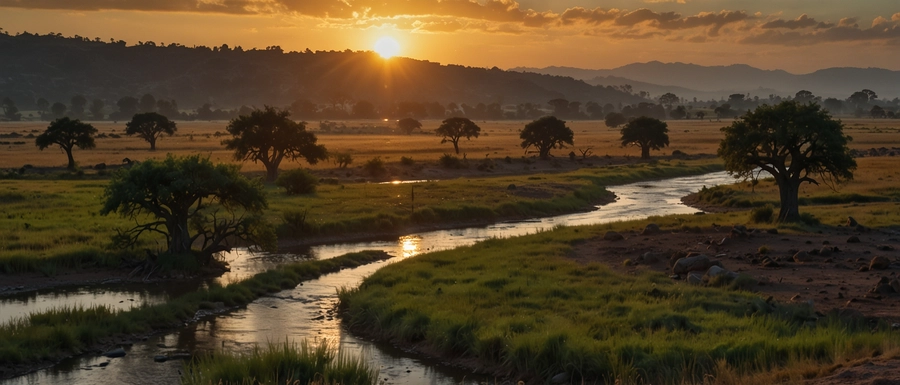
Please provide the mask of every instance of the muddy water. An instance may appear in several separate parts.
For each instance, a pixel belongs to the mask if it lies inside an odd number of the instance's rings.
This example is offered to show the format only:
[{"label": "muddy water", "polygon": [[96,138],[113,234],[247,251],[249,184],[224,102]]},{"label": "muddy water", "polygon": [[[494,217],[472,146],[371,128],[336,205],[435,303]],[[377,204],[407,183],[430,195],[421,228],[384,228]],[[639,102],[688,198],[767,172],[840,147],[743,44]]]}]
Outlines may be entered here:
[{"label": "muddy water", "polygon": [[67,383],[94,384],[177,384],[182,363],[179,359],[157,364],[152,360],[155,355],[223,348],[232,351],[246,351],[256,344],[306,339],[328,341],[346,351],[364,356],[380,372],[385,384],[459,384],[494,383],[494,379],[481,376],[358,338],[346,332],[334,316],[338,287],[354,287],[365,277],[385,265],[425,252],[465,246],[492,237],[509,237],[533,233],[562,225],[568,226],[605,223],[661,215],[691,213],[697,211],[680,203],[680,198],[705,186],[734,182],[724,172],[705,175],[609,187],[618,197],[616,202],[600,207],[595,211],[475,228],[418,233],[379,242],[328,245],[296,250],[276,255],[252,254],[240,250],[225,257],[232,263],[232,272],[220,279],[225,282],[234,281],[283,262],[307,258],[323,259],[365,249],[381,249],[396,257],[388,261],[341,271],[258,300],[242,309],[223,315],[209,316],[174,333],[140,342],[128,348],[128,356],[121,358],[81,357],[43,371],[7,381],[2,384],[44,384]]}]

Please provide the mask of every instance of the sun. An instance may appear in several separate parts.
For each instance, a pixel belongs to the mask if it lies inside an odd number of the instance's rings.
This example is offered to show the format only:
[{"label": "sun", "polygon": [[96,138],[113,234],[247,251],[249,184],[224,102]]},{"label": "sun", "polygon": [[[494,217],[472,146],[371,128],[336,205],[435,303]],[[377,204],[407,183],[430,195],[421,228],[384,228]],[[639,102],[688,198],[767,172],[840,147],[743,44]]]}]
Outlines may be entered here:
[{"label": "sun", "polygon": [[377,40],[374,46],[374,51],[385,59],[390,58],[396,55],[400,52],[400,45],[394,38],[385,36]]}]

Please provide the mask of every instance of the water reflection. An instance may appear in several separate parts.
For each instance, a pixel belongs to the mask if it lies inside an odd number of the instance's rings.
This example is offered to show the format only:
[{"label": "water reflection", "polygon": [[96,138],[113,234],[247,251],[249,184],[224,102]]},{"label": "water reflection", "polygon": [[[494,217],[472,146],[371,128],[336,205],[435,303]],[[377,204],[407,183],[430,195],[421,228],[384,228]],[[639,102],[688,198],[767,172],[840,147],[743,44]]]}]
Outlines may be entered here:
[{"label": "water reflection", "polygon": [[413,235],[408,236],[404,236],[400,237],[398,242],[400,243],[402,252],[402,257],[407,258],[417,255],[421,252],[419,247],[422,240],[421,236]]}]

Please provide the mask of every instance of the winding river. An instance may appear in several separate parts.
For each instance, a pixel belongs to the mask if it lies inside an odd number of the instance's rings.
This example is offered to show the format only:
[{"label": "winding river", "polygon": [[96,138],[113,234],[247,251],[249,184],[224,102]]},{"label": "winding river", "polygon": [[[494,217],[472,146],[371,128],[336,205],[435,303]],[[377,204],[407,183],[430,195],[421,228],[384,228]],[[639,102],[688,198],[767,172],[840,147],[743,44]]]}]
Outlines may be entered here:
[{"label": "winding river", "polygon": [[[341,287],[353,287],[382,266],[426,252],[449,249],[473,244],[484,239],[513,237],[564,226],[598,224],[657,216],[692,213],[697,211],[680,203],[681,198],[706,186],[733,183],[734,179],[723,172],[695,176],[608,187],[618,199],[593,211],[517,222],[500,223],[485,227],[436,231],[411,234],[385,241],[326,245],[292,250],[280,254],[266,255],[236,251],[226,256],[233,270],[219,279],[224,282],[235,281],[284,262],[307,258],[324,259],[360,250],[381,249],[395,257],[387,261],[345,270],[257,300],[245,307],[228,313],[203,317],[175,332],[150,338],[126,347],[126,357],[111,359],[100,356],[87,356],[71,359],[51,368],[2,382],[3,385],[76,383],[81,384],[178,384],[184,361],[176,359],[157,364],[153,359],[157,355],[176,356],[198,351],[223,348],[232,351],[246,351],[259,343],[308,340],[326,341],[349,353],[361,355],[379,370],[384,384],[465,384],[494,383],[493,379],[402,351],[390,346],[361,339],[345,331],[333,312],[337,302],[336,290]],[[62,304],[104,304],[124,309],[139,303],[164,302],[172,292],[159,288],[143,289],[105,286],[28,294],[0,299],[0,322],[38,310]],[[197,288],[183,287],[176,291],[183,292]]]}]

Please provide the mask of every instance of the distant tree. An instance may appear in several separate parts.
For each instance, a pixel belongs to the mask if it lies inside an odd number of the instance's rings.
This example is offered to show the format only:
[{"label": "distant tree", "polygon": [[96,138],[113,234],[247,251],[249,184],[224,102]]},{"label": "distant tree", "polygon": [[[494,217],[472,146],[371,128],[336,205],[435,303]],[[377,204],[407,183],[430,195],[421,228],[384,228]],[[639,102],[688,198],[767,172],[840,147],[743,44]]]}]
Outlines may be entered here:
[{"label": "distant tree", "polygon": [[685,107],[683,106],[678,106],[678,107],[672,110],[669,114],[672,119],[681,120],[679,119],[684,119],[688,114]]},{"label": "distant tree", "polygon": [[798,91],[795,95],[794,100],[800,103],[806,103],[810,102],[815,101],[816,98],[811,91],[805,90],[800,90],[802,91]]},{"label": "distant tree", "polygon": [[548,104],[553,108],[552,114],[556,116],[568,117],[570,113],[569,108],[570,104],[568,100],[561,98],[557,98],[549,101],[548,100]]},{"label": "distant tree", "polygon": [[591,119],[602,119],[606,116],[603,112],[603,107],[598,103],[591,101],[585,104],[585,110]]},{"label": "distant tree", "polygon": [[823,101],[823,105],[827,111],[833,114],[838,114],[842,112],[843,108],[843,103],[841,100],[834,98],[828,98]]},{"label": "distant tree", "polygon": [[664,94],[659,97],[659,104],[664,105],[667,109],[671,109],[674,105],[680,102],[680,98],[676,95],[670,92]]},{"label": "distant tree", "polygon": [[438,119],[442,119],[446,117],[446,108],[438,102],[432,102],[426,104],[426,109],[429,117]]},{"label": "distant tree", "polygon": [[209,264],[214,253],[229,250],[235,239],[270,251],[275,249],[275,237],[273,228],[262,219],[262,209],[267,207],[264,190],[259,181],[252,181],[240,174],[238,165],[214,164],[208,159],[197,155],[186,157],[177,157],[170,155],[164,161],[148,160],[114,174],[103,194],[104,204],[101,215],[116,213],[138,223],[134,228],[119,231],[116,239],[121,246],[133,246],[144,234],[159,234],[165,236],[168,253],[189,256],[193,245],[199,244],[200,263]]},{"label": "distant tree", "polygon": [[292,160],[302,158],[311,164],[315,164],[320,160],[328,159],[327,152],[324,146],[316,144],[317,140],[315,135],[306,131],[305,123],[297,123],[289,118],[290,114],[287,110],[281,110],[267,106],[263,110],[256,109],[249,115],[243,115],[230,121],[226,129],[234,138],[222,141],[228,150],[233,150],[235,160],[249,160],[261,162],[266,167],[268,181],[274,182],[278,175],[278,167],[285,158]]},{"label": "distant tree", "polygon": [[622,113],[614,112],[610,112],[612,113],[607,114],[605,118],[605,125],[611,128],[615,128],[623,124],[627,123],[627,117]]},{"label": "distant tree", "polygon": [[42,116],[49,112],[51,104],[45,98],[41,97],[36,102],[36,108],[37,106],[39,112]]},{"label": "distant tree", "polygon": [[53,118],[58,119],[59,119],[66,116],[67,106],[64,104],[60,102],[56,102],[50,107],[50,111],[51,113]]},{"label": "distant tree", "polygon": [[418,120],[411,118],[404,118],[397,121],[397,125],[404,134],[410,135],[413,131],[422,127],[422,124]]},{"label": "distant tree", "polygon": [[290,109],[291,113],[295,116],[300,119],[314,119],[317,117],[318,111],[316,104],[313,103],[307,99],[298,99],[291,104]]},{"label": "distant tree", "polygon": [[21,120],[21,113],[19,113],[14,101],[8,97],[5,97],[0,104],[2,106],[4,118],[11,121],[17,121]]},{"label": "distant tree", "polygon": [[868,89],[863,89],[863,90],[855,92],[848,98],[848,102],[853,105],[854,105],[857,110],[862,109],[867,109],[869,102],[877,99],[877,95],[875,92]]},{"label": "distant tree", "polygon": [[874,118],[886,118],[887,116],[886,111],[881,107],[877,105],[876,105],[871,108],[870,113],[871,117]]},{"label": "distant tree", "polygon": [[459,142],[461,138],[465,138],[468,140],[473,137],[477,138],[480,134],[481,128],[469,119],[461,117],[450,117],[452,118],[445,119],[436,131],[436,135],[437,135],[442,137],[441,144],[448,142],[452,142],[456,154],[459,154]]},{"label": "distant tree", "polygon": [[139,110],[145,113],[150,112],[156,112],[157,102],[156,98],[152,94],[144,94],[141,98],[139,102]]},{"label": "distant tree", "polygon": [[668,131],[667,124],[655,118],[645,117],[639,117],[632,120],[621,129],[621,143],[623,147],[628,146],[637,146],[641,148],[641,159],[650,159],[650,149],[659,150],[669,145]]},{"label": "distant tree", "polygon": [[818,184],[817,178],[834,188],[837,183],[852,179],[856,164],[851,155],[847,144],[851,139],[843,133],[843,123],[835,120],[817,104],[801,104],[794,101],[786,101],[773,106],[763,105],[730,125],[721,129],[725,136],[718,149],[718,154],[725,162],[725,167],[730,173],[739,177],[756,179],[758,174],[765,171],[772,175],[779,188],[781,206],[779,216],[780,221],[791,222],[800,220],[799,207],[799,186],[804,182]]},{"label": "distant tree", "polygon": [[353,163],[353,159],[352,154],[346,153],[334,153],[332,157],[339,168],[343,169]]},{"label": "distant tree", "polygon": [[77,119],[73,120],[67,117],[63,117],[53,121],[44,132],[35,138],[36,145],[42,150],[52,145],[57,145],[66,152],[68,159],[67,170],[74,171],[76,167],[72,152],[75,146],[81,149],[91,149],[95,147],[94,135],[98,132],[92,125],[84,123]]},{"label": "distant tree", "polygon": [[178,108],[177,101],[173,100],[158,99],[156,103],[156,111],[161,115],[173,120],[179,118],[181,114]]},{"label": "distant tree", "polygon": [[539,155],[541,159],[548,159],[550,155],[550,150],[557,148],[565,148],[565,144],[573,145],[573,141],[574,135],[572,130],[566,126],[566,122],[554,116],[545,116],[526,124],[524,128],[520,133],[520,139],[522,139],[521,147],[526,150],[532,146],[538,149]]},{"label": "distant tree", "polygon": [[701,120],[705,118],[706,113],[702,111],[699,111],[695,113],[695,115],[696,117]]},{"label": "distant tree", "polygon": [[119,99],[116,104],[119,110],[117,115],[121,119],[127,119],[138,113],[139,101],[133,97],[127,96]]},{"label": "distant tree", "polygon": [[73,118],[80,119],[84,117],[84,113],[87,103],[87,99],[82,95],[77,95],[72,97],[70,101],[69,115]]},{"label": "distant tree", "polygon": [[713,110],[716,115],[717,119],[728,118],[733,117],[737,115],[736,111],[731,109],[731,105],[727,103],[720,105]]},{"label": "distant tree", "polygon": [[138,113],[133,116],[130,122],[126,123],[125,135],[136,135],[150,144],[150,151],[156,151],[156,140],[164,134],[170,136],[174,134],[177,129],[176,123],[168,119],[167,117],[155,112]]},{"label": "distant tree", "polygon": [[105,106],[103,101],[100,99],[94,99],[91,104],[89,108],[90,113],[93,120],[102,120],[105,116],[103,111]]},{"label": "distant tree", "polygon": [[362,119],[373,119],[378,117],[378,115],[375,106],[371,102],[364,100],[359,101],[353,106],[352,113],[355,118]]}]

